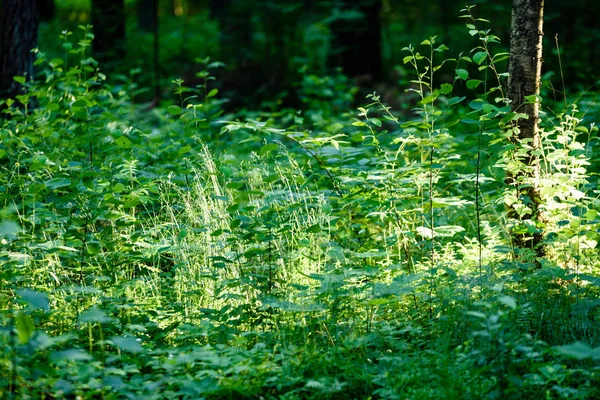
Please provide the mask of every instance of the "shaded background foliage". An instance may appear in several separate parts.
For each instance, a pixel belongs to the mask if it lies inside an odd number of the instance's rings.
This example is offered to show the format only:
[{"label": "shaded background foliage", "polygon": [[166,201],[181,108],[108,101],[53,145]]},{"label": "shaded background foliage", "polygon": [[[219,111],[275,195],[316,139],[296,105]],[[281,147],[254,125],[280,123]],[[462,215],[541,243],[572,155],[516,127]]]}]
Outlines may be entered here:
[{"label": "shaded background foliage", "polygon": [[[41,13],[45,16],[40,28],[40,47],[51,49],[58,32],[70,26],[89,23],[96,24],[96,57],[107,61],[103,54],[108,49],[113,52],[114,64],[104,62],[102,68],[128,74],[132,69],[139,68],[141,72],[138,77],[141,87],[150,87],[152,78],[151,68],[153,56],[154,6],[158,14],[158,76],[164,85],[176,74],[189,81],[194,81],[195,60],[207,57],[224,62],[228,66],[221,74],[220,85],[226,89],[232,104],[257,105],[264,101],[286,100],[288,104],[297,105],[298,97],[295,91],[303,73],[321,75],[330,74],[339,68],[359,85],[370,89],[379,83],[378,88],[391,93],[408,79],[402,60],[402,48],[410,43],[417,44],[424,38],[435,35],[452,50],[459,52],[468,47],[462,34],[464,23],[457,16],[463,2],[452,0],[423,2],[411,0],[294,0],[286,1],[262,0],[250,2],[242,0],[181,0],[101,1],[70,0],[54,3],[46,1],[39,4]],[[584,0],[569,2],[547,0],[545,5],[544,70],[547,74],[546,89],[562,91],[555,37],[559,40],[564,77],[569,94],[596,84],[599,60],[597,54],[600,32],[592,12],[593,2]],[[475,9],[479,16],[493,21],[495,33],[506,47],[508,43],[511,3],[480,0],[473,3],[485,6]],[[113,11],[117,3],[122,3],[123,12]],[[103,10],[97,18],[94,9]]]},{"label": "shaded background foliage", "polygon": [[[506,182],[506,173],[527,169],[517,152],[529,146],[515,143],[505,122],[514,116],[496,102],[486,78],[479,37],[489,32],[465,30],[457,2],[359,1],[92,1],[68,0],[42,5],[36,80],[21,75],[14,81],[24,87],[15,100],[4,100],[0,134],[0,372],[0,397],[25,398],[285,398],[289,399],[412,398],[598,398],[600,376],[599,225],[597,128],[576,107],[543,117],[543,197],[551,219],[547,227],[548,257],[532,259],[531,252],[511,246],[505,205],[526,207]],[[476,9],[507,46],[510,9],[489,0]],[[595,79],[585,58],[573,58],[563,55],[569,94]],[[544,104],[553,96],[561,76],[547,72]],[[471,60],[452,61],[434,74],[432,67],[472,47]],[[552,25],[546,29],[547,71],[552,64]],[[547,4],[547,13],[562,21],[567,6]],[[433,55],[430,61],[418,57],[417,51]],[[94,43],[88,25],[96,24]],[[571,43],[584,43],[574,32]]]}]

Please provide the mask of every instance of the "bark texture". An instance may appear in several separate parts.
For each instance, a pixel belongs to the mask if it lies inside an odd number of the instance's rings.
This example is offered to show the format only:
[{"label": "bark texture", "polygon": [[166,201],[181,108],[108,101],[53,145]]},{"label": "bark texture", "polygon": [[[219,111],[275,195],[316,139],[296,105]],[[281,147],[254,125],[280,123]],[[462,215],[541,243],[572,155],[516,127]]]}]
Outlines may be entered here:
[{"label": "bark texture", "polygon": [[92,48],[95,59],[99,62],[101,67],[108,70],[114,69],[126,56],[125,35],[125,15],[124,0],[92,0],[92,22],[94,34],[94,38]]},{"label": "bark texture", "polygon": [[12,98],[19,93],[20,85],[13,80],[13,76],[26,76],[29,80],[33,75],[33,63],[36,56],[30,51],[37,46],[37,35],[39,20],[37,0],[1,0],[0,5],[0,98]]},{"label": "bark texture", "polygon": [[[539,95],[541,77],[542,55],[543,20],[544,0],[513,0],[510,46],[510,52],[508,90],[508,97],[511,102],[511,107],[514,112],[527,114],[527,118],[522,118],[516,121],[515,141],[524,141],[531,147],[523,161],[527,167],[521,171],[509,173],[508,183],[515,186],[518,196],[532,209],[532,213],[519,217],[512,208],[508,216],[515,219],[532,219],[536,224],[544,221],[540,208],[540,196],[538,184],[539,178],[539,156],[535,153],[540,147],[539,120],[539,103],[537,99],[532,102],[527,100],[528,96]],[[516,246],[520,248],[529,248],[535,250],[539,256],[544,254],[541,244],[543,236],[541,232],[537,232],[532,235],[514,235],[513,239]]]}]

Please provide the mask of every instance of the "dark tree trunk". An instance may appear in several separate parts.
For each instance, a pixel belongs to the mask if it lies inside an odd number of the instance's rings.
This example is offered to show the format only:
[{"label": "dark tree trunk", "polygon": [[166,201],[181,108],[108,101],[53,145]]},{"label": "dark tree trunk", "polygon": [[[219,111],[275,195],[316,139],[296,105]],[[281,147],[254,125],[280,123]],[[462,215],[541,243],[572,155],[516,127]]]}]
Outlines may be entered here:
[{"label": "dark tree trunk", "polygon": [[0,6],[0,98],[12,98],[19,93],[19,84],[13,80],[13,76],[26,76],[29,80],[33,75],[33,62],[35,57],[31,50],[37,46],[37,35],[39,20],[37,4],[37,0],[2,0]]},{"label": "dark tree trunk", "polygon": [[126,55],[125,36],[125,21],[124,0],[92,0],[92,21],[94,36],[92,49],[95,57],[103,69],[114,69],[119,62],[122,62]]},{"label": "dark tree trunk", "polygon": [[338,3],[345,9],[355,9],[364,15],[360,19],[351,21],[340,20],[333,23],[331,27],[333,35],[334,48],[338,50],[332,54],[331,62],[335,66],[341,66],[344,72],[351,77],[368,76],[374,80],[380,80],[382,68],[381,57],[381,20],[380,15],[382,7],[382,0],[343,0]]},{"label": "dark tree trunk", "polygon": [[[538,96],[540,88],[542,56],[543,18],[544,0],[513,0],[510,46],[508,97],[511,102],[511,107],[514,112],[527,114],[527,118],[516,120],[514,138],[518,142],[525,142],[530,148],[523,161],[528,168],[514,173],[509,172],[508,183],[514,185],[518,195],[532,211],[519,217],[513,208],[509,213],[509,217],[520,220],[531,220],[539,227],[544,220],[540,209],[541,202],[538,183],[539,179],[539,156],[537,152],[540,148],[539,117],[539,101],[537,97],[532,101],[532,96]],[[540,255],[544,254],[541,244],[543,236],[539,228],[536,233],[529,235],[514,235],[514,242],[517,247],[533,249]]]}]

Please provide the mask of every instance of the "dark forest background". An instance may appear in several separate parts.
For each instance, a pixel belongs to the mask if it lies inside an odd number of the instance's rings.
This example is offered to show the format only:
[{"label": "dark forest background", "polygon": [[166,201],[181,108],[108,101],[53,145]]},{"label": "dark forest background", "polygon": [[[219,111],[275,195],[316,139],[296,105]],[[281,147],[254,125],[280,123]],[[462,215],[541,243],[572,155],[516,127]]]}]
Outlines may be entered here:
[{"label": "dark forest background", "polygon": [[[74,30],[79,24],[95,24],[94,52],[104,71],[111,71],[110,79],[119,79],[115,72],[128,76],[134,72],[140,88],[155,88],[138,95],[138,99],[145,100],[160,95],[175,77],[181,77],[189,83],[196,81],[197,62],[209,58],[227,65],[218,73],[218,81],[231,107],[241,105],[256,108],[266,101],[266,106],[282,102],[297,107],[300,100],[294,90],[304,77],[330,75],[340,71],[366,92],[377,89],[393,105],[401,101],[397,87],[404,87],[410,73],[403,64],[403,47],[417,44],[435,34],[455,55],[477,45],[477,38],[469,43],[464,34],[464,22],[458,16],[464,1],[442,0],[425,2],[410,0],[288,0],[284,1],[264,0],[253,1],[239,0],[80,0],[52,1],[46,0],[39,3],[42,20],[39,31],[39,47],[60,55],[60,42],[55,40],[63,29]],[[548,0],[545,4],[544,49],[544,82],[546,91],[562,91],[561,70],[572,94],[596,84],[599,65],[600,27],[593,12],[593,2]],[[477,17],[489,19],[494,32],[506,49],[509,41],[511,2],[478,0]]]}]

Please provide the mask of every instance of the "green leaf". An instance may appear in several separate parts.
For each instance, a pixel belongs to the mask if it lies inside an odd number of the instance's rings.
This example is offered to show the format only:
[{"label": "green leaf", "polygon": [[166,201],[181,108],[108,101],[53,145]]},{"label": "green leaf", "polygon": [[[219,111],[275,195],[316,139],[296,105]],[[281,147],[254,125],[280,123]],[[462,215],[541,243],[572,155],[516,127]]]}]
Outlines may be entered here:
[{"label": "green leaf", "polygon": [[54,178],[44,182],[47,187],[48,188],[52,190],[54,189],[58,189],[58,188],[70,186],[72,181],[68,178]]},{"label": "green leaf", "polygon": [[18,339],[21,344],[27,344],[35,332],[35,328],[31,316],[22,312],[18,312],[15,318]]},{"label": "green leaf", "polygon": [[453,89],[453,85],[452,85],[448,83],[445,83],[441,85],[441,89],[440,89],[442,94],[449,94],[451,93]]},{"label": "green leaf", "polygon": [[14,76],[13,79],[16,82],[20,84],[25,84],[26,82],[26,78],[23,76]]},{"label": "green leaf", "polygon": [[111,339],[115,346],[124,351],[132,353],[138,353],[143,351],[143,347],[136,339],[132,337],[115,336],[111,338]]},{"label": "green leaf", "polygon": [[132,147],[132,142],[125,136],[121,136],[115,140],[115,142],[119,147],[123,148],[128,149]]},{"label": "green leaf", "polygon": [[96,255],[100,253],[101,249],[100,243],[97,241],[91,241],[86,244],[86,249],[88,254],[94,256],[92,255]]},{"label": "green leaf", "polygon": [[581,342],[577,342],[572,344],[561,346],[554,347],[558,352],[558,353],[569,358],[574,358],[580,360],[592,357],[594,353],[593,349],[589,347],[589,346]]},{"label": "green leaf", "polygon": [[0,237],[13,238],[17,236],[17,235],[21,230],[20,226],[15,222],[13,221],[4,221],[0,223]]},{"label": "green leaf", "polygon": [[189,145],[185,145],[187,146],[183,146],[178,152],[178,155],[182,155],[192,150],[192,147]]},{"label": "green leaf", "polygon": [[485,61],[487,57],[487,53],[485,52],[479,52],[473,55],[473,61],[477,64],[479,65],[483,63],[483,61]]},{"label": "green leaf", "polygon": [[265,155],[273,151],[278,149],[278,144],[272,143],[262,146],[259,150],[259,154],[261,155]]},{"label": "green leaf", "polygon": [[464,97],[455,97],[451,98],[448,102],[448,106],[450,106],[461,103],[463,101],[467,98],[463,96]]},{"label": "green leaf", "polygon": [[48,295],[45,293],[36,291],[29,289],[17,289],[16,292],[29,307],[30,309],[35,310],[49,310],[49,304]]},{"label": "green leaf", "polygon": [[183,112],[182,111],[181,107],[175,105],[171,105],[167,108],[167,112],[172,115],[179,115]]},{"label": "green leaf", "polygon": [[471,79],[466,82],[467,89],[474,89],[478,87],[482,82],[481,80],[475,79]]},{"label": "green leaf", "polygon": [[95,306],[81,313],[79,317],[79,323],[109,323],[114,321],[114,319],[108,316],[101,310]]},{"label": "green leaf", "polygon": [[87,353],[83,349],[72,348],[62,351],[58,351],[51,353],[50,359],[53,363],[57,363],[63,361],[91,361],[92,357]]},{"label": "green leaf", "polygon": [[428,104],[432,103],[436,100],[437,96],[438,95],[430,95],[425,97],[421,100],[421,104]]},{"label": "green leaf", "polygon": [[318,223],[313,225],[306,230],[306,232],[311,233],[317,233],[322,231],[320,224],[319,225]]},{"label": "green leaf", "polygon": [[467,70],[463,69],[456,69],[456,74],[458,78],[463,80],[467,80],[469,75]]},{"label": "green leaf", "polygon": [[517,308],[517,304],[515,299],[513,297],[504,295],[506,296],[500,296],[498,297],[498,301],[504,304],[514,310],[515,309]]},{"label": "green leaf", "polygon": [[382,124],[381,120],[380,120],[376,118],[371,118],[370,120],[375,126],[380,127],[382,126]]},{"label": "green leaf", "polygon": [[488,317],[483,313],[475,311],[467,311],[466,314],[472,316],[476,317],[477,318],[485,319]]},{"label": "green leaf", "polygon": [[214,97],[218,92],[218,89],[215,88],[211,90],[210,91],[206,96],[208,98]]}]

